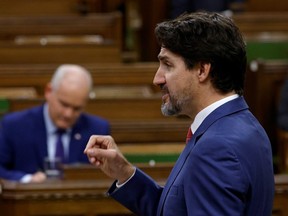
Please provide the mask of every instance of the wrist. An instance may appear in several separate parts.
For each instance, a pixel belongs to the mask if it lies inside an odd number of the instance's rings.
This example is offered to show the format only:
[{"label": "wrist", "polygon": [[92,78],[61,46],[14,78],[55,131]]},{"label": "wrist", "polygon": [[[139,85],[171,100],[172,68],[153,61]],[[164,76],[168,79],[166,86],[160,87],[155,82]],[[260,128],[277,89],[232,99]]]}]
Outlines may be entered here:
[{"label": "wrist", "polygon": [[129,181],[134,175],[136,170],[136,168],[134,166],[130,165],[125,172],[125,176],[124,174],[123,177],[122,177],[118,179],[117,178],[117,183],[118,185],[122,185]]}]

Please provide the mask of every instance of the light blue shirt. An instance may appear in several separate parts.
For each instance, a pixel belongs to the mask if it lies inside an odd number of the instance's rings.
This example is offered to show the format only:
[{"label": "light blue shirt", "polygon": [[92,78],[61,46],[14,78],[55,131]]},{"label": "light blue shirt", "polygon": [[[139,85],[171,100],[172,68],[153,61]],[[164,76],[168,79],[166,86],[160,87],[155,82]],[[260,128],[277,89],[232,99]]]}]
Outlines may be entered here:
[{"label": "light blue shirt", "polygon": [[[47,139],[47,149],[48,157],[51,161],[52,160],[55,158],[56,148],[56,142],[57,134],[55,133],[57,129],[57,128],[50,118],[48,111],[48,106],[47,102],[44,106],[43,112],[45,125],[46,129]],[[69,151],[70,135],[72,130],[71,128],[66,130],[68,131],[62,135],[62,139],[65,157],[67,158],[69,155]],[[31,181],[32,175],[33,174],[26,174],[28,175],[24,175],[20,180],[21,183],[28,183]],[[43,164],[44,162],[44,157],[43,159]]]},{"label": "light blue shirt", "polygon": [[[50,118],[48,111],[48,104],[45,104],[44,107],[44,120],[46,128],[47,140],[47,146],[48,158],[51,159],[55,159],[56,145],[57,134],[55,133],[57,129],[57,128]],[[71,129],[68,129],[67,132],[62,135],[62,139],[64,150],[64,152],[66,159],[69,155],[69,147],[70,139]]]}]

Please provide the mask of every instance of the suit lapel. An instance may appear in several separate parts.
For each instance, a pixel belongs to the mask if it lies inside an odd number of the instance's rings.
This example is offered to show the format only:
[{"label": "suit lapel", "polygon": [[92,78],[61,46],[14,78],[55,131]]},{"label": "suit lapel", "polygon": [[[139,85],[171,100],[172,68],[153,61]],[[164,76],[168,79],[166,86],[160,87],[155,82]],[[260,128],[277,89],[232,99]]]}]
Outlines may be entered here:
[{"label": "suit lapel", "polygon": [[80,129],[79,125],[78,124],[72,129],[71,134],[69,148],[69,163],[74,162],[79,160],[78,156],[80,153],[81,155],[83,151],[82,147],[83,139],[83,135],[81,130]]}]

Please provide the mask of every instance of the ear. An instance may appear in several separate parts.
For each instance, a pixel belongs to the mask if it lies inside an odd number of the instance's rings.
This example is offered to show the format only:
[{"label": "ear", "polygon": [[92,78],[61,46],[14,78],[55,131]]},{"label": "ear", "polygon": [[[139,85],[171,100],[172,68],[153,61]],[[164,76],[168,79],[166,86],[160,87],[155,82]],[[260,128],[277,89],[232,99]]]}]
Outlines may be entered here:
[{"label": "ear", "polygon": [[200,69],[198,73],[198,77],[200,82],[202,82],[208,79],[211,68],[211,63],[207,62],[200,62]]},{"label": "ear", "polygon": [[45,98],[48,99],[51,94],[52,90],[52,88],[51,83],[48,83],[45,88]]}]

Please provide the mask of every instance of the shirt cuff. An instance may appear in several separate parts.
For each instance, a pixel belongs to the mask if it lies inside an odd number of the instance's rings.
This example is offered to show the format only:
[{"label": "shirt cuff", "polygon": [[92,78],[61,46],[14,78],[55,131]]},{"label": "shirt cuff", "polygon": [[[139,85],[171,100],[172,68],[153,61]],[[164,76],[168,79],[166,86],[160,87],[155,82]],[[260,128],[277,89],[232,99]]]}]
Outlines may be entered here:
[{"label": "shirt cuff", "polygon": [[20,180],[21,183],[27,183],[31,182],[32,176],[31,174],[27,174],[23,176]]},{"label": "shirt cuff", "polygon": [[119,188],[123,186],[128,182],[129,182],[130,178],[131,180],[132,178],[135,174],[136,170],[136,168],[134,168],[134,172],[133,173],[124,183],[120,184],[119,184],[117,180],[116,185],[116,187]]}]

